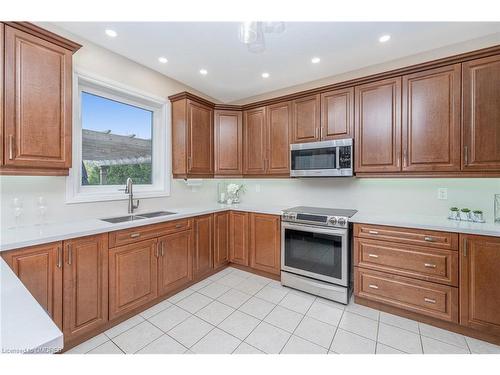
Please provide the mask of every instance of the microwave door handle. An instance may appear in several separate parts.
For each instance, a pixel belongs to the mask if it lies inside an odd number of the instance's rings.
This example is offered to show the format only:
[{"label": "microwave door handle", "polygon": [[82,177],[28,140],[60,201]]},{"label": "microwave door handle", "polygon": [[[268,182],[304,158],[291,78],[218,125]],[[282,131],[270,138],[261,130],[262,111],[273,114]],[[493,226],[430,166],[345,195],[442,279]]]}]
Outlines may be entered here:
[{"label": "microwave door handle", "polygon": [[336,161],[335,160],[336,165],[336,169],[340,169],[340,147],[335,147],[335,151]]}]

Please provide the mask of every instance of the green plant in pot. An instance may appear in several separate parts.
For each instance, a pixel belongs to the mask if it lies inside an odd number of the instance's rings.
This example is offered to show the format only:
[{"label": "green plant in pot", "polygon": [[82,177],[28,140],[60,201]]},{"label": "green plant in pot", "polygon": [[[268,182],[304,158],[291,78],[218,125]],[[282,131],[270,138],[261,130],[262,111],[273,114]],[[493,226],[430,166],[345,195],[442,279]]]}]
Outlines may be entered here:
[{"label": "green plant in pot", "polygon": [[454,220],[458,220],[460,219],[460,215],[459,208],[457,207],[451,207],[450,210],[449,214],[449,218]]},{"label": "green plant in pot", "polygon": [[479,222],[484,222],[483,215],[483,211],[481,210],[474,210],[473,213],[473,217],[474,221]]},{"label": "green plant in pot", "polygon": [[461,211],[461,219],[465,221],[469,221],[471,218],[471,214],[470,216],[471,210],[467,208],[463,208],[459,211]]}]

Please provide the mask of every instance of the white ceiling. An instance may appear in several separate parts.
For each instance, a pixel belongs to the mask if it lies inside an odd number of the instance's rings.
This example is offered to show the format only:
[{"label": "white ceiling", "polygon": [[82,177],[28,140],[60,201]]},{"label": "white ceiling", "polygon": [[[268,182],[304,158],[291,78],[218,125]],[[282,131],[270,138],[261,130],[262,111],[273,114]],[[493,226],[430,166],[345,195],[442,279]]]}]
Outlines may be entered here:
[{"label": "white ceiling", "polygon": [[[500,23],[448,22],[431,23],[427,22],[396,23],[390,22],[287,22],[285,32],[279,35],[265,34],[266,50],[259,54],[251,53],[238,39],[239,22],[57,22],[53,24],[184,83],[222,102],[231,102],[271,91],[381,63],[425,51],[491,34],[500,32]],[[384,44],[378,42],[379,35],[390,33],[393,39]],[[119,33],[116,38],[107,37],[104,32],[107,27]],[[310,60],[314,55],[321,58],[320,64],[312,64]],[[158,63],[158,56],[165,56],[168,60],[167,64]],[[208,73],[205,77],[198,73],[201,68],[207,69]],[[265,80],[260,76],[265,71],[271,76]]]}]

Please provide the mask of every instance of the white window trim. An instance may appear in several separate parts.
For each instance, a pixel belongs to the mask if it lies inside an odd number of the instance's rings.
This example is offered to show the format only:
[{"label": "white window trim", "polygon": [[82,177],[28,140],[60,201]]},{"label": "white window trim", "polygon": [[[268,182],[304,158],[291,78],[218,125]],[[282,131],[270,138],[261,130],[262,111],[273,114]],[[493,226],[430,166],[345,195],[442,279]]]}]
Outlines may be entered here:
[{"label": "white window trim", "polygon": [[171,142],[167,141],[171,139],[170,107],[165,99],[141,91],[107,79],[79,71],[73,73],[73,121],[72,154],[73,165],[66,180],[66,203],[77,203],[122,200],[129,199],[123,191],[117,190],[125,187],[121,185],[93,186],[81,186],[81,165],[82,159],[81,144],[81,92],[84,91],[116,100],[125,103],[145,108],[154,111],[152,155],[152,185],[134,185],[134,198],[143,198],[162,197],[170,195],[171,158]]}]

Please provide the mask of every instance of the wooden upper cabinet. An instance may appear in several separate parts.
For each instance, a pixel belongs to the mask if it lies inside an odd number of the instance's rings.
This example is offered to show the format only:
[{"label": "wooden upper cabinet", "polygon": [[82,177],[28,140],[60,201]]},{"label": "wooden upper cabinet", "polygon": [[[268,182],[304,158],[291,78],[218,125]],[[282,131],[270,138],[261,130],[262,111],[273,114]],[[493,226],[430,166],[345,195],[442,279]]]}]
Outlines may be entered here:
[{"label": "wooden upper cabinet", "polygon": [[286,102],[267,106],[267,151],[266,174],[278,174],[289,175],[290,167],[290,137],[289,132],[291,121],[291,102]]},{"label": "wooden upper cabinet", "polygon": [[278,275],[280,275],[281,249],[281,241],[280,216],[274,215],[250,213],[250,266],[255,269]]},{"label": "wooden upper cabinet", "polygon": [[243,173],[246,175],[262,175],[266,173],[266,107],[260,107],[254,109],[248,110],[244,112],[244,138],[243,136],[244,144]]},{"label": "wooden upper cabinet", "polygon": [[[0,169],[4,164],[4,141],[3,143],[4,137],[4,75],[0,79]],[[0,22],[0,72],[4,72],[4,31],[5,27],[3,23]]]},{"label": "wooden upper cabinet", "polygon": [[[51,174],[50,169],[55,174],[66,174],[71,165],[72,101],[72,53],[78,48],[75,44],[71,50],[47,38],[47,31],[41,36],[5,24],[4,38],[5,68],[4,100],[5,106],[3,144],[3,160],[5,167],[0,172],[15,174],[16,167],[19,174]],[[25,30],[27,27],[19,26]]]},{"label": "wooden upper cabinet", "polygon": [[243,173],[243,140],[242,111],[215,110],[215,115],[215,175],[226,176],[241,176]]},{"label": "wooden upper cabinet", "polygon": [[320,113],[321,99],[319,94],[309,96],[294,100],[292,103],[293,112],[292,129],[292,143],[296,143],[311,142],[320,140]]},{"label": "wooden upper cabinet", "polygon": [[230,262],[246,266],[249,264],[249,251],[248,246],[249,234],[249,216],[248,212],[232,211],[230,213],[230,256],[229,258]]},{"label": "wooden upper cabinet", "polygon": [[64,251],[63,303],[64,317],[64,337],[67,342],[78,336],[100,328],[108,321],[108,234],[103,234],[64,241],[63,247]]},{"label": "wooden upper cabinet", "polygon": [[158,294],[163,295],[180,288],[188,283],[192,280],[192,230],[188,230],[175,233],[162,237],[158,239],[158,248],[157,252],[158,260]]},{"label": "wooden upper cabinet", "polygon": [[403,156],[402,171],[424,171],[428,172],[441,171],[460,171],[460,126],[461,64],[452,65],[403,76],[402,141]]},{"label": "wooden upper cabinet", "polygon": [[61,242],[57,242],[48,244],[4,252],[1,254],[7,263],[33,296],[61,330],[63,326],[63,303],[62,292],[63,271],[62,246]]},{"label": "wooden upper cabinet", "polygon": [[194,220],[194,238],[193,261],[193,273],[195,278],[199,278],[208,273],[214,268],[213,258],[214,246],[213,247],[214,218],[213,214],[196,217]]},{"label": "wooden upper cabinet", "polygon": [[401,77],[397,77],[355,87],[355,172],[397,172],[401,170]]},{"label": "wooden upper cabinet", "polygon": [[463,122],[463,144],[462,169],[466,171],[500,171],[500,55],[469,61],[462,64]]},{"label": "wooden upper cabinet", "polygon": [[346,138],[352,138],[354,131],[354,87],[332,91],[321,94],[321,139],[326,140]]},{"label": "wooden upper cabinet", "polygon": [[460,324],[466,326],[492,334],[500,334],[500,273],[498,272],[500,265],[500,238],[495,237],[468,235],[460,235],[461,242],[460,267]]},{"label": "wooden upper cabinet", "polygon": [[217,268],[228,263],[229,259],[229,212],[220,212],[214,214],[215,235],[214,236],[214,268]]}]

